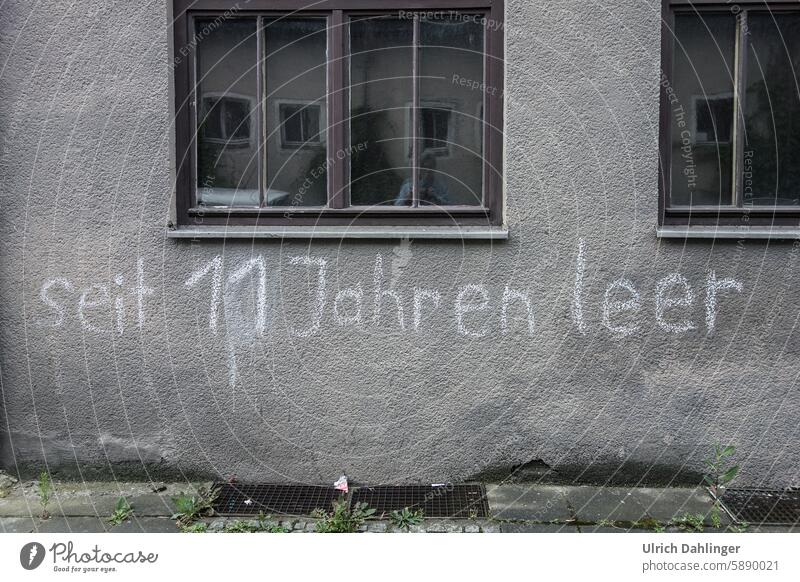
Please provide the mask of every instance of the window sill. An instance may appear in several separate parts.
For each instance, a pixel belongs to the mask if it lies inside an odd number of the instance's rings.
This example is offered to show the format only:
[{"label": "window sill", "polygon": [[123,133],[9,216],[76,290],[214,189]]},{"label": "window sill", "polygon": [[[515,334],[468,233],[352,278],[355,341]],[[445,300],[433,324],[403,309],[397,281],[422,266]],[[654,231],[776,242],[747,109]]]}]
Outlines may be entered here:
[{"label": "window sill", "polygon": [[800,227],[760,226],[693,226],[665,225],[657,228],[657,237],[665,239],[754,239],[763,240],[800,239]]},{"label": "window sill", "polygon": [[183,227],[167,230],[167,237],[178,239],[228,239],[232,238],[251,239],[400,239],[404,238],[415,239],[448,240],[507,240],[509,235],[507,227],[470,226],[458,227],[371,226],[289,227],[280,226],[258,227],[236,226],[229,227],[225,226],[209,227]]}]

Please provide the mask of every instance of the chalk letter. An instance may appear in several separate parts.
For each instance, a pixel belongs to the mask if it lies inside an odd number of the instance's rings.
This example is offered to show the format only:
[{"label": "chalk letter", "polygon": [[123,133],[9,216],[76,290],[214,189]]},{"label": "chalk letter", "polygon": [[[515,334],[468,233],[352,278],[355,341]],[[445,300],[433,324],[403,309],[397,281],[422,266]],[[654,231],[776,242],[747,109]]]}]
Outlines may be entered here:
[{"label": "chalk letter", "polygon": [[290,264],[295,265],[305,265],[303,266],[317,265],[319,269],[317,287],[317,294],[315,304],[315,309],[313,321],[311,327],[303,331],[292,330],[292,333],[300,337],[308,337],[317,333],[320,327],[326,301],[326,274],[327,260],[319,258],[312,258],[308,256],[296,256],[290,258]]},{"label": "chalk letter", "polygon": [[[611,283],[606,290],[603,305],[603,324],[611,331],[622,336],[630,335],[634,333],[639,329],[639,325],[626,325],[616,326],[611,323],[611,316],[626,311],[638,312],[640,308],[640,297],[638,292],[631,281],[623,278]],[[611,296],[617,288],[626,290],[632,296],[624,301],[616,301],[611,299]]]},{"label": "chalk letter", "polygon": [[65,313],[65,308],[50,297],[48,293],[51,287],[58,285],[71,292],[73,289],[72,284],[67,280],[63,278],[57,278],[43,283],[40,293],[40,297],[43,303],[52,309],[56,311],[56,318],[54,322],[50,324],[43,320],[39,320],[38,324],[43,326],[58,327],[63,324]]},{"label": "chalk letter", "polygon": [[585,240],[580,238],[576,266],[576,273],[574,289],[574,294],[572,310],[573,320],[581,334],[586,334],[585,324],[583,320],[583,310],[582,299],[583,281],[585,269],[585,251],[586,245]]},{"label": "chalk letter", "polygon": [[743,288],[742,283],[730,278],[719,280],[716,277],[715,271],[710,271],[707,278],[706,295],[706,317],[707,335],[711,335],[714,332],[718,308],[717,292],[721,290],[734,290],[740,294]]},{"label": "chalk letter", "polygon": [[439,290],[431,290],[415,288],[414,293],[414,331],[418,330],[421,322],[423,304],[426,300],[432,303],[434,310],[439,308],[441,297]]},{"label": "chalk letter", "polygon": [[137,262],[137,284],[134,290],[137,300],[137,308],[138,326],[141,330],[144,322],[144,298],[153,294],[154,290],[151,288],[144,285],[143,258],[139,258]]},{"label": "chalk letter", "polygon": [[[79,299],[78,316],[80,322],[85,330],[106,333],[106,330],[94,326],[88,321],[84,312],[86,308],[99,307],[109,302],[110,298],[108,288],[104,285],[94,285],[83,290]],[[87,297],[95,290],[93,289],[98,289],[100,296],[99,300],[91,301],[87,301]]]},{"label": "chalk letter", "polygon": [[258,270],[257,306],[256,311],[256,330],[259,335],[263,335],[266,319],[266,282],[267,276],[265,264],[263,259],[260,255],[251,259],[227,278],[225,293],[228,287],[238,282],[253,270],[256,266]]},{"label": "chalk letter", "polygon": [[381,254],[377,254],[374,271],[374,299],[373,324],[377,324],[379,321],[384,297],[389,297],[395,300],[397,308],[397,315],[400,328],[404,330],[404,321],[402,301],[398,293],[391,290],[382,290],[382,283],[383,277],[382,258]]},{"label": "chalk letter", "polygon": [[[660,280],[657,285],[656,292],[656,320],[659,326],[667,332],[680,333],[695,329],[696,327],[693,321],[687,319],[680,322],[670,323],[664,319],[664,315],[665,311],[673,307],[692,307],[694,302],[694,294],[690,285],[686,278],[679,273],[672,273]],[[672,298],[668,297],[670,288],[679,285],[683,287],[683,294],[677,298]]]},{"label": "chalk letter", "polygon": [[214,335],[217,331],[218,309],[222,293],[222,260],[220,256],[217,256],[203,267],[195,271],[185,283],[186,286],[191,288],[196,284],[212,270],[212,290],[209,314],[209,327]]},{"label": "chalk letter", "polygon": [[[122,294],[116,296],[114,303],[116,312],[116,327],[118,335],[124,335],[125,318],[124,297]],[[124,278],[121,274],[117,274],[114,281],[117,286],[121,288],[124,284]]]},{"label": "chalk letter", "polygon": [[[482,311],[488,308],[489,304],[489,294],[483,285],[476,285],[473,284],[462,287],[455,302],[455,310],[459,332],[465,335],[473,337],[481,337],[485,335],[486,331],[471,331],[466,328],[463,319],[463,315],[472,312]],[[466,296],[472,294],[480,294],[480,302],[476,304],[471,302],[465,304],[465,300]]]},{"label": "chalk letter", "polygon": [[[363,292],[360,284],[353,288],[344,288],[337,293],[334,304],[334,315],[338,324],[342,326],[346,326],[353,323],[362,324],[362,312]],[[341,314],[341,304],[348,299],[352,299],[356,304],[356,311],[355,315],[349,316]]]}]

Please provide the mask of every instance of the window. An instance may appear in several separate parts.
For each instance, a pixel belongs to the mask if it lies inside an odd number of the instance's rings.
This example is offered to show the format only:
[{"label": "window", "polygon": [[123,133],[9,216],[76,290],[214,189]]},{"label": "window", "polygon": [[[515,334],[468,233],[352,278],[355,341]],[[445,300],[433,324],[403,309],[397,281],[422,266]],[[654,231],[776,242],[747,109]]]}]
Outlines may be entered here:
[{"label": "window", "polygon": [[502,13],[502,0],[445,0],[445,7],[418,1],[407,4],[361,0],[333,0],[315,5],[292,0],[251,0],[245,9],[224,0],[174,0],[177,180],[176,187],[178,227],[217,226],[313,227],[334,226],[496,227],[502,225]]},{"label": "window", "polygon": [[664,0],[664,22],[662,36],[663,69],[661,87],[661,200],[660,225],[665,226],[800,226],[800,34],[800,10],[795,2],[737,0],[736,4],[695,0]]}]

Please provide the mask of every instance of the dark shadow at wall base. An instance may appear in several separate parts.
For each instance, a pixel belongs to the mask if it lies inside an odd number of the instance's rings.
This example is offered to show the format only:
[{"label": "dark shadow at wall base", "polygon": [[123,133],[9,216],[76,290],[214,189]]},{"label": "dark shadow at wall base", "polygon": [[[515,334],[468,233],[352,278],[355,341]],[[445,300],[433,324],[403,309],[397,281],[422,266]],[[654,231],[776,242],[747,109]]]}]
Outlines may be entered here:
[{"label": "dark shadow at wall base", "polygon": [[[127,462],[115,462],[110,464],[62,464],[47,467],[52,479],[63,481],[121,481],[144,482],[152,481],[181,482],[217,481],[227,479],[227,476],[222,476],[212,472],[193,469],[184,469],[180,467],[163,464]],[[44,462],[21,462],[16,464],[3,458],[3,463],[0,467],[9,474],[22,480],[36,479],[45,468]]]},{"label": "dark shadow at wall base", "polygon": [[580,466],[570,465],[557,467],[558,473],[575,483],[586,484],[663,487],[698,486],[703,483],[703,473],[684,467],[669,465],[656,465],[639,462],[625,462],[620,464],[606,463],[600,463],[587,466]]},{"label": "dark shadow at wall base", "polygon": [[466,481],[521,483],[539,483],[559,485],[573,485],[578,484],[595,485],[650,486],[660,487],[669,486],[696,486],[702,483],[702,473],[690,469],[667,465],[654,465],[637,462],[627,462],[618,464],[608,463],[596,463],[588,466],[578,465],[557,465],[553,468],[540,459],[518,465],[499,465],[491,466],[472,476]]}]

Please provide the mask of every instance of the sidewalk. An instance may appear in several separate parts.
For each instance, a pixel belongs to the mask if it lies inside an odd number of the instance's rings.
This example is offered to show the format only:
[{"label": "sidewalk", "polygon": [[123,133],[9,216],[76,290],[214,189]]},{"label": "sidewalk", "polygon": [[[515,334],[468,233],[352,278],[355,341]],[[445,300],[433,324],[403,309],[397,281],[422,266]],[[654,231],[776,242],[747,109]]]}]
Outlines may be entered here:
[{"label": "sidewalk", "polygon": [[[703,488],[640,488],[546,485],[532,484],[486,485],[490,518],[453,520],[427,519],[420,525],[411,527],[410,532],[465,533],[575,533],[674,532],[693,531],[800,532],[800,525],[784,527],[751,525],[734,525],[726,515],[721,516],[721,527],[714,528],[710,517],[711,499]],[[0,532],[32,532],[49,533],[72,532],[178,532],[182,531],[170,517],[174,509],[172,497],[191,488],[185,483],[130,483],[122,482],[54,483],[52,497],[47,507],[50,519],[40,519],[41,508],[36,482],[23,482],[5,490],[6,496],[0,499]],[[209,517],[200,522],[209,532],[256,529],[264,525],[244,518]],[[313,531],[316,521],[308,517],[269,516],[269,524],[277,529],[295,532]],[[117,526],[108,522],[119,496],[124,496],[133,508],[133,517]],[[369,520],[361,531],[376,532],[399,531],[387,521]]]}]

